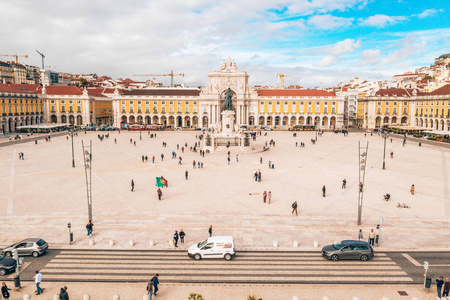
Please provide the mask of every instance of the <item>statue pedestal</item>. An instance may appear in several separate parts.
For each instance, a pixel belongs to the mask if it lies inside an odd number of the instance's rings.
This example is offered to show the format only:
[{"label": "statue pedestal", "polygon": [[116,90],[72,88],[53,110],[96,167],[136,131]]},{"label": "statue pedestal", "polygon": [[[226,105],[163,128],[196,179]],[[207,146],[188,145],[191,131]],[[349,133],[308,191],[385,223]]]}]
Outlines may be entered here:
[{"label": "statue pedestal", "polygon": [[231,136],[234,132],[235,115],[234,111],[228,110],[226,110],[221,113],[222,117],[221,125],[221,134],[225,136]]}]

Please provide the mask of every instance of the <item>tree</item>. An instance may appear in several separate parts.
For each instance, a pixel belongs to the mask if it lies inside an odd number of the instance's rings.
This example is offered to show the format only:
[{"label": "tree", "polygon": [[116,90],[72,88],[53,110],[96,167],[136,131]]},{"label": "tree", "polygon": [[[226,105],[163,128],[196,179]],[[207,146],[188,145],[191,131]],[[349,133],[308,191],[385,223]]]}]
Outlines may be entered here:
[{"label": "tree", "polygon": [[201,294],[199,294],[191,293],[188,298],[188,300],[204,300],[204,299]]},{"label": "tree", "polygon": [[84,88],[85,87],[89,85],[89,83],[85,78],[81,77],[80,78],[80,86]]},{"label": "tree", "polygon": [[256,300],[256,296],[252,295],[249,295],[247,299],[248,300]]}]

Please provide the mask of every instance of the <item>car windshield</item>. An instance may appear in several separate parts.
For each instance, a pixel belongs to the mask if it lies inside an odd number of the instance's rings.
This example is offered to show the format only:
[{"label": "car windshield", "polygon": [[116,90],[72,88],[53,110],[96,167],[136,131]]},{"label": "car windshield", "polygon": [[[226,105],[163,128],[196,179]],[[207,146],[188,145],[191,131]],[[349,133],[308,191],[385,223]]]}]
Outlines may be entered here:
[{"label": "car windshield", "polygon": [[207,242],[207,239],[197,244],[197,247],[200,248],[204,246]]},{"label": "car windshield", "polygon": [[338,244],[334,244],[333,247],[337,250],[342,249],[340,248],[344,247],[344,244],[340,243],[336,243]]},{"label": "car windshield", "polygon": [[41,239],[41,241],[40,239],[37,243],[38,246],[43,246],[46,242],[45,241]]}]

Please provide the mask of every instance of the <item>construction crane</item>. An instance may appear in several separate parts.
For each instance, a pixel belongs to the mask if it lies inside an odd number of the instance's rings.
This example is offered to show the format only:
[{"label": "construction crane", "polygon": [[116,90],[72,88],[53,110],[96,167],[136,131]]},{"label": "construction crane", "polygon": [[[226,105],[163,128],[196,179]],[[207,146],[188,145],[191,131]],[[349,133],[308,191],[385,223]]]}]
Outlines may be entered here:
[{"label": "construction crane", "polygon": [[171,87],[173,87],[173,77],[175,76],[179,76],[184,77],[184,73],[174,74],[172,69],[171,72],[166,74],[142,74],[132,75],[135,76],[142,76],[146,77],[159,76],[170,76],[171,78]]},{"label": "construction crane", "polygon": [[300,76],[288,75],[282,73],[282,72],[280,73],[275,73],[275,77],[277,78],[278,76],[280,79],[280,89],[283,89],[284,87],[283,85],[284,81],[284,77],[287,77],[300,78]]},{"label": "construction crane", "polygon": [[17,53],[15,54],[11,54],[13,55],[7,54],[0,54],[0,56],[4,56],[15,57],[16,65],[18,62],[18,58],[20,57],[24,57],[26,60],[28,57],[28,55],[18,55]]},{"label": "construction crane", "polygon": [[44,64],[45,55],[37,50],[36,51],[37,53],[41,55],[42,59],[42,69],[45,69]]}]

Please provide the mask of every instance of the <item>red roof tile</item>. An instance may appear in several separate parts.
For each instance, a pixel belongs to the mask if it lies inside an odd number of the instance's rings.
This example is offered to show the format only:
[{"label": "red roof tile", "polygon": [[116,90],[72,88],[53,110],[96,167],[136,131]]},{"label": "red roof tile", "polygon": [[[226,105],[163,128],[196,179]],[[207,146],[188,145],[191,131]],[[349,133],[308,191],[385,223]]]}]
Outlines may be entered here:
[{"label": "red roof tile", "polygon": [[[400,97],[408,97],[413,96],[413,89],[400,89],[392,88],[390,89],[382,89],[378,90],[375,94],[375,96],[380,97],[391,97],[395,96]],[[423,93],[417,90],[417,95],[422,95]]]},{"label": "red roof tile", "polygon": [[0,92],[13,93],[31,93],[31,91],[18,89],[19,88],[12,87],[8,85],[4,84],[0,84]]},{"label": "red roof tile", "polygon": [[159,96],[199,96],[201,90],[195,89],[160,89],[156,88],[154,89],[139,89],[128,91],[124,91],[123,94],[126,95]]},{"label": "red roof tile", "polygon": [[440,88],[439,88],[428,94],[429,95],[450,95],[450,84],[448,84],[444,86]]},{"label": "red roof tile", "polygon": [[6,84],[9,86],[27,92],[35,91],[40,85],[38,84]]},{"label": "red roof tile", "polygon": [[[49,95],[82,95],[83,93],[82,89],[79,88],[75,86],[46,86],[46,93]],[[36,92],[42,93],[42,88],[41,88]]]},{"label": "red roof tile", "polygon": [[336,93],[332,93],[322,90],[315,90],[295,89],[262,89],[258,91],[258,95],[260,96],[267,97],[271,96],[272,97],[294,97],[317,96],[315,97],[323,96],[334,97]]}]

